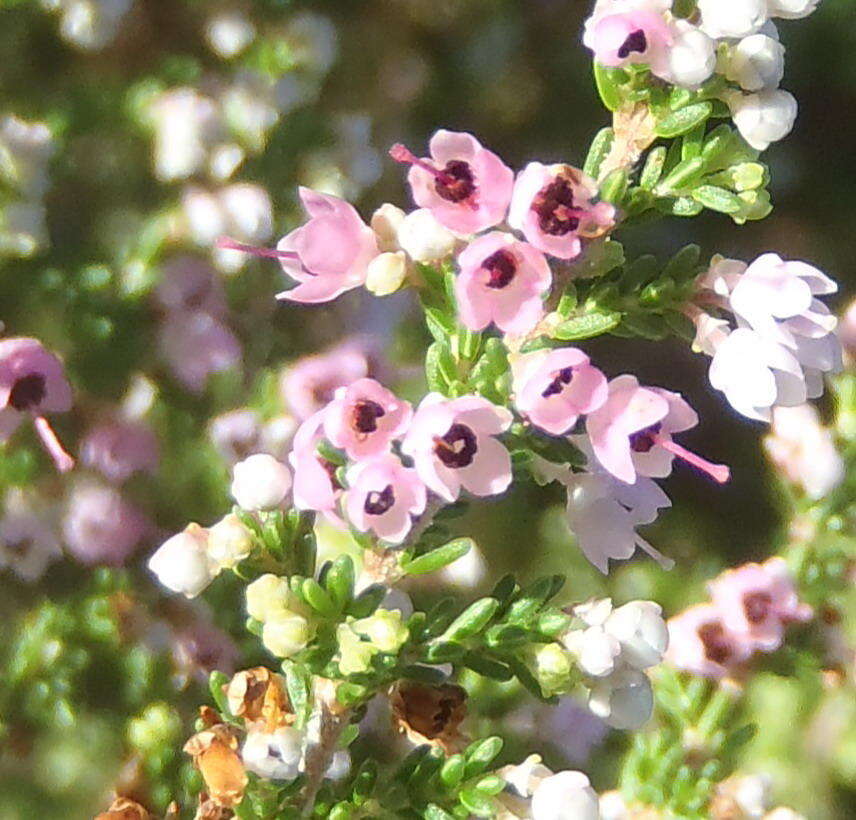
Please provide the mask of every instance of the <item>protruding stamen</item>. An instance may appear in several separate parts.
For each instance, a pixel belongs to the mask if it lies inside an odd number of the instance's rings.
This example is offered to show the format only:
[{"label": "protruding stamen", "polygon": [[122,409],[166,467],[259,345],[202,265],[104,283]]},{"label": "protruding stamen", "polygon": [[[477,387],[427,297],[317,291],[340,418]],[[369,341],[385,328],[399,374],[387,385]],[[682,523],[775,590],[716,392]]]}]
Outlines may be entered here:
[{"label": "protruding stamen", "polygon": [[431,174],[441,182],[448,185],[455,181],[447,174],[431,165],[431,164],[413,154],[407,147],[399,143],[395,143],[389,150],[389,156],[394,160],[402,164],[414,165],[426,171]]},{"label": "protruding stamen", "polygon": [[74,459],[67,453],[46,418],[42,416],[34,417],[34,426],[46,450],[51,457],[58,471],[62,473],[68,472],[74,467],[75,463]]},{"label": "protruding stamen", "polygon": [[661,553],[648,542],[637,535],[636,540],[636,544],[662,567],[666,572],[674,568],[675,562]]},{"label": "protruding stamen", "polygon": [[280,259],[288,259],[299,261],[299,255],[293,251],[284,251],[276,249],[257,247],[245,244],[224,236],[217,239],[214,245],[218,248],[238,251],[260,257]]},{"label": "protruding stamen", "polygon": [[657,444],[684,461],[706,473],[721,485],[730,479],[730,471],[729,466],[713,463],[684,448],[666,436],[655,436],[654,439]]}]

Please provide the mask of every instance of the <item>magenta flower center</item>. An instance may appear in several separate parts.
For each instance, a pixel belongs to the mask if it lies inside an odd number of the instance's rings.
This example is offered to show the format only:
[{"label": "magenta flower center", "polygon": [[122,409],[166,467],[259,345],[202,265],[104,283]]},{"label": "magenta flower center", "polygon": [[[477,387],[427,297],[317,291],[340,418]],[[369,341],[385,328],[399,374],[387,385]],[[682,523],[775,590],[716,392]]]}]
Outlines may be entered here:
[{"label": "magenta flower center", "polygon": [[437,456],[444,465],[451,468],[462,468],[471,464],[477,451],[477,438],[471,429],[465,425],[456,422],[449,429],[445,435],[434,439],[435,444],[434,449]]},{"label": "magenta flower center", "polygon": [[630,435],[630,447],[634,452],[645,453],[649,452],[657,443],[657,436],[660,432],[662,424],[658,423]]},{"label": "magenta flower center", "polygon": [[469,164],[461,160],[450,160],[435,179],[435,189],[438,195],[444,200],[455,203],[461,202],[472,196],[476,189],[474,175]]},{"label": "magenta flower center", "polygon": [[364,504],[364,509],[367,514],[374,515],[381,515],[387,512],[395,503],[395,497],[392,485],[388,485],[381,491],[371,491],[366,496]]},{"label": "magenta flower center", "polygon": [[377,419],[386,415],[386,412],[381,405],[373,401],[366,399],[360,399],[353,405],[351,424],[358,434],[364,437],[377,430]]},{"label": "magenta flower center", "polygon": [[11,389],[8,400],[8,404],[18,411],[28,410],[41,403],[45,396],[46,390],[45,378],[42,374],[34,373],[18,379]]},{"label": "magenta flower center", "polygon": [[512,253],[504,249],[500,249],[484,260],[481,267],[488,272],[489,278],[486,284],[489,288],[498,289],[505,288],[513,279],[516,273],[517,267],[516,259]]},{"label": "magenta flower center", "polygon": [[563,390],[571,381],[573,377],[573,367],[566,367],[561,370],[556,372],[553,379],[541,394],[543,398],[549,398],[552,396],[560,394]]},{"label": "magenta flower center", "polygon": [[769,593],[765,592],[752,592],[745,595],[743,599],[743,605],[747,620],[753,624],[758,624],[764,622],[768,616],[772,605],[772,599]]},{"label": "magenta flower center", "polygon": [[640,29],[630,33],[622,45],[618,50],[617,54],[620,59],[626,59],[632,53],[644,53],[648,46],[647,39],[644,30]]},{"label": "magenta flower center", "polygon": [[562,177],[558,177],[552,182],[543,188],[536,196],[533,201],[532,208],[538,216],[540,229],[546,234],[558,236],[562,236],[577,229],[579,225],[582,211],[574,205],[573,189],[569,181]]},{"label": "magenta flower center", "polygon": [[701,625],[697,632],[704,646],[705,655],[707,659],[720,665],[725,665],[732,655],[731,645],[722,625],[716,622],[712,622]]}]

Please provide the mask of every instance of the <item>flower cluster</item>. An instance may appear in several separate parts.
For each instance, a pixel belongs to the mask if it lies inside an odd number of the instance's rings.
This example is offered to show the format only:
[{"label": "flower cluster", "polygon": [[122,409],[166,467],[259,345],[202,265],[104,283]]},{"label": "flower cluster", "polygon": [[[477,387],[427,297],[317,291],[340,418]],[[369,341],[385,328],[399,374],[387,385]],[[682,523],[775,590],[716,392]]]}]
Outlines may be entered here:
[{"label": "flower cluster", "polygon": [[794,584],[783,558],[774,557],[761,564],[750,563],[723,573],[708,585],[712,602],[693,606],[669,620],[669,646],[666,659],[676,667],[704,677],[719,678],[735,675],[755,651],[772,652],[781,646],[785,629],[790,623],[809,620],[812,616],[812,608],[799,601]]},{"label": "flower cluster", "polygon": [[598,820],[600,816],[598,795],[593,789],[587,776],[578,771],[563,771],[554,773],[542,763],[540,755],[532,755],[519,764],[506,766],[498,772],[506,784],[498,799],[502,807],[497,817],[501,820],[512,820],[516,818],[530,818],[534,820],[564,820],[574,818],[581,820]]}]

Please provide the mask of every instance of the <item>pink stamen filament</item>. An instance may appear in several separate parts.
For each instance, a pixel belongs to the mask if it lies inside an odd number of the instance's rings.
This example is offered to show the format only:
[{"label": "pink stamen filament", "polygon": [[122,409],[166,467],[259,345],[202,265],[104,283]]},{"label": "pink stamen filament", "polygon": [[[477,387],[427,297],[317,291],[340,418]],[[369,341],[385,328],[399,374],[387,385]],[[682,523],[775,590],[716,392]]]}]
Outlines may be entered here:
[{"label": "pink stamen filament", "polygon": [[280,259],[288,259],[299,261],[299,255],[293,251],[284,251],[276,249],[252,246],[239,242],[228,237],[219,237],[215,244],[217,248],[234,250],[260,257]]},{"label": "pink stamen filament", "polygon": [[396,142],[389,150],[389,156],[394,160],[402,164],[414,165],[426,171],[431,174],[441,182],[448,185],[453,183],[454,179],[447,174],[436,168],[426,161],[417,157],[407,148],[402,144]]},{"label": "pink stamen filament", "polygon": [[654,435],[653,438],[654,442],[672,454],[709,475],[721,485],[730,479],[730,471],[729,466],[713,463],[684,448],[667,436]]},{"label": "pink stamen filament", "polygon": [[74,467],[75,463],[74,459],[68,454],[62,445],[47,419],[41,415],[34,418],[34,426],[46,450],[53,460],[58,471],[62,473],[68,472]]}]

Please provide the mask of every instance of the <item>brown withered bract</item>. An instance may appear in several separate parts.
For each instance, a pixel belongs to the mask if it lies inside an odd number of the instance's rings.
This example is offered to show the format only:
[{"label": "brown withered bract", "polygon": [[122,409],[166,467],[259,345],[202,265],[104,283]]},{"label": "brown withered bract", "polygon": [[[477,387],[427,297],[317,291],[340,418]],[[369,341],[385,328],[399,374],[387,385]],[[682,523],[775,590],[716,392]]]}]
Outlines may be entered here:
[{"label": "brown withered bract", "polygon": [[198,806],[193,820],[227,820],[235,816],[231,810],[220,805],[210,798],[207,793],[203,792],[199,794]]},{"label": "brown withered bract", "polygon": [[234,715],[242,718],[248,723],[263,722],[265,731],[270,732],[294,722],[294,716],[281,676],[264,667],[256,667],[236,673],[224,689],[229,708]]},{"label": "brown withered bract", "polygon": [[427,743],[441,748],[447,753],[455,753],[463,744],[464,738],[459,729],[466,714],[466,690],[454,684],[428,685],[412,682],[399,682],[391,691],[390,698],[394,725],[413,742],[419,744]]},{"label": "brown withered bract", "polygon": [[241,801],[248,779],[242,760],[237,750],[238,740],[233,729],[225,724],[217,723],[204,729],[190,738],[184,746],[184,751],[192,757],[204,780],[210,799],[219,806],[229,808],[233,807]]},{"label": "brown withered bract", "polygon": [[117,796],[112,803],[108,810],[95,816],[94,820],[154,820],[153,815],[144,807],[140,804],[128,798]]}]

